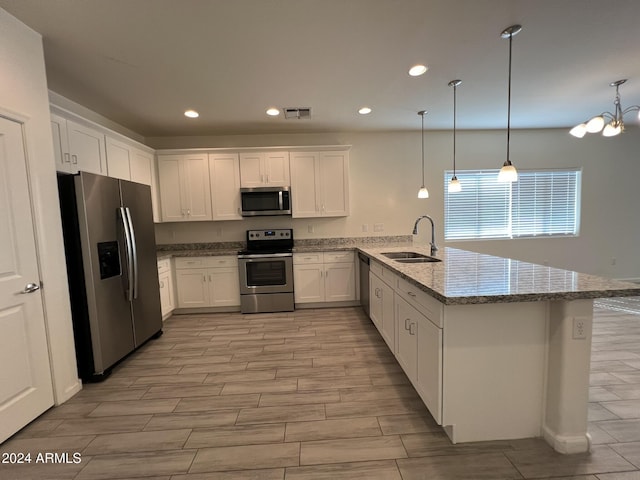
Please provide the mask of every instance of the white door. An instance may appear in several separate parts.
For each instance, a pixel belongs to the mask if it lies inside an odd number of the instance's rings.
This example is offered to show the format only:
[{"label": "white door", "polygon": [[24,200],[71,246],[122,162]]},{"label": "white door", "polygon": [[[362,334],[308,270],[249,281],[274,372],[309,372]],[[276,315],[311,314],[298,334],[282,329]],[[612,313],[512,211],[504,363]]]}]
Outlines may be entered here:
[{"label": "white door", "polygon": [[40,284],[26,162],[21,125],[0,116],[0,226],[0,317],[0,443],[23,427],[53,405],[52,384],[41,294],[38,289]]}]

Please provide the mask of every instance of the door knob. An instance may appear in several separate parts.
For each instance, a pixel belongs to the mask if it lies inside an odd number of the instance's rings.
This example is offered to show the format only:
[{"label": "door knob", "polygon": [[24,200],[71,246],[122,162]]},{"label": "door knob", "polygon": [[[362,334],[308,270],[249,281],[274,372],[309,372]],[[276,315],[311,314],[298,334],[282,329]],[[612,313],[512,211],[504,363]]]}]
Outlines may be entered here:
[{"label": "door knob", "polygon": [[19,292],[22,294],[25,294],[32,293],[40,289],[40,285],[33,283],[28,283],[25,287],[23,291]]}]

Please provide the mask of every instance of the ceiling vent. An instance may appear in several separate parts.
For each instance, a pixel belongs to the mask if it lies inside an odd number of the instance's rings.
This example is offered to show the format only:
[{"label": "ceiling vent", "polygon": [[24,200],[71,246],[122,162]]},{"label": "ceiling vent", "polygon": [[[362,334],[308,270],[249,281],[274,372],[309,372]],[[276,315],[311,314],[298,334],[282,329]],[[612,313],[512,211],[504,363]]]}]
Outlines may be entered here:
[{"label": "ceiling vent", "polygon": [[294,108],[288,107],[283,109],[284,111],[284,119],[310,119],[310,107],[302,107]]}]

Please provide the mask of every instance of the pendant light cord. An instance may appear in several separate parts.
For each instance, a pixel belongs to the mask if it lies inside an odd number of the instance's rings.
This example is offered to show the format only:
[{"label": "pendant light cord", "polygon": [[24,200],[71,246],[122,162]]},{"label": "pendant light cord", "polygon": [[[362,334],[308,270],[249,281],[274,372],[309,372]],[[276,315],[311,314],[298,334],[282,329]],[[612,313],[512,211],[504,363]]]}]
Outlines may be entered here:
[{"label": "pendant light cord", "polygon": [[454,114],[453,123],[453,175],[455,178],[456,174],[456,97],[457,85],[454,84],[453,89],[454,87],[454,101],[453,116]]},{"label": "pendant light cord", "polygon": [[509,164],[510,160],[510,128],[511,106],[511,82],[512,60],[512,43],[513,33],[509,33],[509,59],[508,66],[509,70],[508,75],[508,110],[507,133],[507,153],[506,157]]},{"label": "pendant light cord", "polygon": [[425,184],[424,177],[424,112],[422,112],[421,115],[421,130],[422,150],[422,186],[423,188]]}]

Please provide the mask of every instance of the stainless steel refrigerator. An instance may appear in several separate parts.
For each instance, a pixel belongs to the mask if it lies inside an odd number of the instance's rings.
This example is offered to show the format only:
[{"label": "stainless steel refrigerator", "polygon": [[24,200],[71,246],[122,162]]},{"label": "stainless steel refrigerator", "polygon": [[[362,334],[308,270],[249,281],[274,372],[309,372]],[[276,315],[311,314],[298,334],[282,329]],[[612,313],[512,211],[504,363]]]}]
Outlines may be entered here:
[{"label": "stainless steel refrigerator", "polygon": [[162,323],[154,227],[153,223],[150,186],[82,172],[76,175],[58,175],[58,182],[77,360],[80,377],[86,381],[98,381],[107,377],[114,365],[150,338],[161,335]]}]

